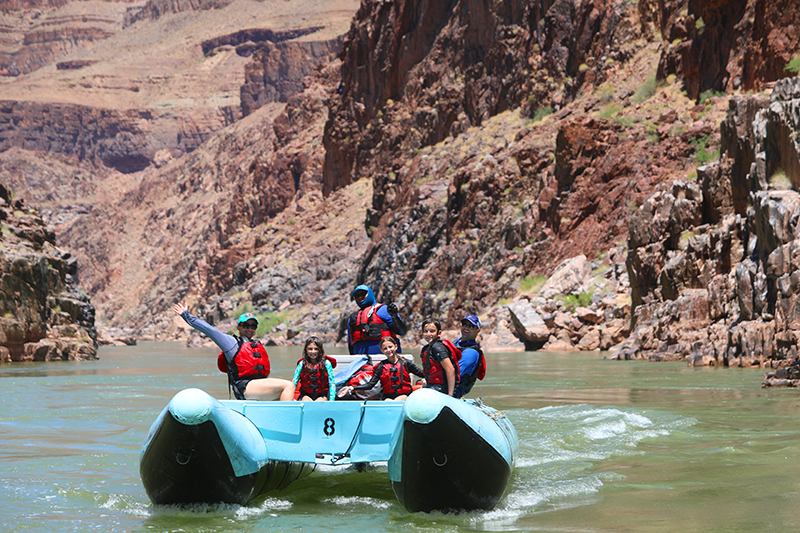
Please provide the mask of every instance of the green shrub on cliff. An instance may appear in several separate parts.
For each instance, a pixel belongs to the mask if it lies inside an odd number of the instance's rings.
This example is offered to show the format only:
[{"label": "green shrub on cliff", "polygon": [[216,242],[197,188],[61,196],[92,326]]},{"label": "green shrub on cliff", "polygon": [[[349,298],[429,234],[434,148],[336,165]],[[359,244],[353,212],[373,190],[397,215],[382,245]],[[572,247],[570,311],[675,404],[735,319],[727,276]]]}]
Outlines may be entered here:
[{"label": "green shrub on cliff", "polygon": [[707,146],[709,139],[709,135],[703,135],[705,136],[692,138],[690,142],[695,147],[695,156],[696,160],[699,164],[703,164],[719,159],[719,151],[715,149],[712,153],[708,151]]},{"label": "green shrub on cliff", "polygon": [[533,117],[533,122],[537,122],[541,120],[547,116],[553,113],[553,109],[549,107],[545,107],[543,108],[539,108],[536,112]]},{"label": "green shrub on cliff", "polygon": [[708,102],[711,98],[718,97],[723,97],[727,94],[723,91],[717,91],[710,89],[705,91],[701,92],[698,98],[698,104],[704,104]]},{"label": "green shrub on cliff", "polygon": [[779,168],[772,174],[768,180],[770,187],[775,190],[792,190],[792,184],[791,180],[782,169]]},{"label": "green shrub on cliff", "polygon": [[564,297],[563,301],[566,308],[569,312],[573,312],[579,307],[586,307],[590,305],[592,301],[592,295],[589,293],[583,292],[578,294],[570,294]]},{"label": "green shrub on cliff", "polygon": [[633,99],[634,103],[640,104],[644,102],[656,94],[658,86],[655,72],[652,75],[648,77],[644,83],[636,89]]},{"label": "green shrub on cliff", "polygon": [[520,281],[520,289],[522,293],[528,293],[530,294],[537,293],[548,279],[542,275],[529,275]]},{"label": "green shrub on cliff", "polygon": [[784,68],[784,70],[792,73],[796,75],[800,74],[800,54],[791,59]]}]

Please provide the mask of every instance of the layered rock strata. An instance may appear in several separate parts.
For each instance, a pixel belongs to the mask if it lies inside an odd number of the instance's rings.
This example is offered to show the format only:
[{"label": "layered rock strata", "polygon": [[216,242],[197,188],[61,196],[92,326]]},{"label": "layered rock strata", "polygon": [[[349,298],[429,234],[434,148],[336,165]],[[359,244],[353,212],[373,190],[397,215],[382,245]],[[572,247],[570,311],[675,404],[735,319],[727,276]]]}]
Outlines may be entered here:
[{"label": "layered rock strata", "polygon": [[0,362],[96,359],[97,348],[95,324],[95,311],[87,295],[76,286],[77,260],[72,254],[55,246],[55,235],[47,229],[38,213],[25,205],[23,200],[14,200],[5,186],[0,185],[0,222],[2,226],[0,256]]},{"label": "layered rock strata", "polygon": [[631,337],[616,349],[614,357],[659,360],[686,360],[693,365],[746,366],[780,365],[797,358],[800,265],[794,249],[800,249],[796,227],[800,216],[800,197],[795,189],[800,183],[800,146],[792,134],[800,128],[800,77],[777,81],[769,99],[756,96],[731,97],[728,115],[721,128],[721,160],[699,168],[695,182],[676,182],[657,192],[631,216],[627,265],[632,287],[633,327]]}]

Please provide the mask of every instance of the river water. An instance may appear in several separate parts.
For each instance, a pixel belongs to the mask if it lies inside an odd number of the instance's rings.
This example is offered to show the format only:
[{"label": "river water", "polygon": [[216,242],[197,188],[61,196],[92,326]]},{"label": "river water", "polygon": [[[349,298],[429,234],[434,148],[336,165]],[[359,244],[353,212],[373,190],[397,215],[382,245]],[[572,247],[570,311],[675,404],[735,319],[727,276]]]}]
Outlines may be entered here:
[{"label": "river water", "polygon": [[[494,511],[457,514],[408,514],[395,500],[385,470],[365,472],[320,472],[249,506],[153,507],[147,498],[138,474],[139,449],[153,420],[176,391],[196,386],[219,398],[227,398],[225,376],[216,370],[215,350],[185,348],[177,344],[150,343],[132,347],[100,348],[100,361],[0,364],[0,532],[146,531],[151,532],[417,532],[496,531],[591,532],[727,532],[796,531],[800,506],[800,390],[760,388],[763,374],[760,370],[689,368],[682,364],[604,361],[598,353],[500,353],[487,355],[488,376],[473,389],[487,404],[505,411],[517,429],[520,445],[517,467],[504,497]],[[274,377],[289,377],[299,356],[299,348],[270,348]]]}]

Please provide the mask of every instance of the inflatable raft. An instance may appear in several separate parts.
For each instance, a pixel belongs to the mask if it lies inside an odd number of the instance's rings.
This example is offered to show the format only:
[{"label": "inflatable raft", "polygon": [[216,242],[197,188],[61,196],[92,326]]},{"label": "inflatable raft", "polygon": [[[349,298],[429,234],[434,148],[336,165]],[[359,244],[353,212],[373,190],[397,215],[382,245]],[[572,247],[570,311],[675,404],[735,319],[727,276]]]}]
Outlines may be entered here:
[{"label": "inflatable raft", "polygon": [[476,400],[457,400],[429,389],[414,391],[405,402],[357,401],[318,402],[269,402],[217,400],[199,389],[187,389],[177,393],[153,423],[141,452],[140,472],[146,492],[154,504],[225,503],[244,504],[271,491],[280,489],[311,473],[317,465],[344,465],[388,461],[389,478],[398,500],[410,511],[492,509],[501,498],[513,469],[517,443],[516,432],[506,416]]}]

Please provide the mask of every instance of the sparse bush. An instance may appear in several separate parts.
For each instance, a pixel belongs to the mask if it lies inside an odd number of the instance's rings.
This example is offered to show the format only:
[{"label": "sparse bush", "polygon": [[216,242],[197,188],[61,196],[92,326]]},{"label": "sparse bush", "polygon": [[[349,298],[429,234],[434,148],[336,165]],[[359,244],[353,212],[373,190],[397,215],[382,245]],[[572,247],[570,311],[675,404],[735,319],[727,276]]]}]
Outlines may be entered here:
[{"label": "sparse bush", "polygon": [[278,313],[274,313],[265,317],[259,317],[259,324],[256,333],[256,337],[262,337],[271,331],[274,327],[283,322],[288,318],[289,313],[285,312]]},{"label": "sparse bush", "polygon": [[643,85],[636,89],[633,99],[634,102],[638,104],[643,102],[655,95],[657,87],[656,75],[654,74],[647,78],[647,79]]},{"label": "sparse bush", "polygon": [[698,34],[702,35],[703,31],[704,33],[705,25],[704,21],[702,18],[698,18],[695,23],[695,27],[698,32]]},{"label": "sparse bush", "polygon": [[703,136],[698,138],[692,138],[690,142],[691,142],[695,149],[695,155],[696,161],[700,164],[704,164],[719,159],[719,151],[717,150],[710,152],[707,149],[709,138],[708,134]]},{"label": "sparse bush", "polygon": [[543,119],[547,116],[553,113],[553,109],[549,107],[545,107],[543,108],[539,108],[534,115],[533,120],[535,123]]},{"label": "sparse bush", "polygon": [[689,240],[695,237],[696,233],[692,231],[686,231],[682,232],[679,242],[679,248],[684,250],[688,246]]},{"label": "sparse bush", "polygon": [[704,104],[708,102],[712,98],[717,97],[721,97],[725,96],[725,92],[719,91],[715,91],[712,89],[707,90],[699,94],[698,100],[698,104]]},{"label": "sparse bush", "polygon": [[251,303],[246,301],[237,307],[238,308],[234,311],[234,315],[237,319],[241,314],[248,313],[253,313],[255,309]]},{"label": "sparse bush", "polygon": [[538,292],[547,280],[546,276],[540,275],[529,275],[520,281],[520,290],[524,293],[538,293]]},{"label": "sparse bush", "polygon": [[800,54],[791,59],[784,68],[784,70],[792,73],[796,75],[800,74]]},{"label": "sparse bush", "polygon": [[614,89],[612,85],[608,83],[606,83],[596,88],[593,94],[598,97],[599,101],[603,104],[608,104],[614,100]]},{"label": "sparse bush", "polygon": [[777,190],[792,190],[792,182],[783,170],[779,168],[772,174],[768,180],[768,182],[771,188]]},{"label": "sparse bush", "polygon": [[571,294],[566,296],[563,301],[566,309],[570,312],[574,312],[578,307],[586,307],[590,305],[592,300],[592,295],[589,293],[583,292],[578,294]]},{"label": "sparse bush", "polygon": [[621,111],[620,106],[616,104],[609,104],[599,113],[599,117],[605,119],[611,119],[617,116]]}]

